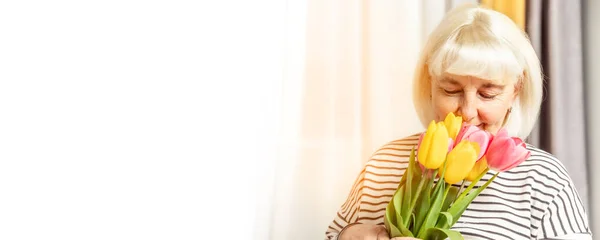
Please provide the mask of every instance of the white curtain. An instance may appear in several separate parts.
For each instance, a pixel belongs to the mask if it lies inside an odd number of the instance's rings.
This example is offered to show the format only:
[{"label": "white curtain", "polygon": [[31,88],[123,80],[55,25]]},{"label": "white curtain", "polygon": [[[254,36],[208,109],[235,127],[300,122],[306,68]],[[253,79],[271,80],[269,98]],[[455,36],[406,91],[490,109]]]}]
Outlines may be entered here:
[{"label": "white curtain", "polygon": [[284,58],[284,69],[281,99],[281,125],[279,150],[274,169],[262,178],[263,186],[270,186],[259,200],[256,239],[322,239],[337,210],[345,199],[354,180],[365,162],[374,151],[387,142],[424,130],[412,107],[412,80],[413,72],[420,50],[428,34],[439,22],[445,11],[453,6],[467,1],[455,1],[433,0],[422,1],[402,0],[369,1],[361,0],[306,0],[302,1],[287,1]]},{"label": "white curtain", "polygon": [[411,104],[411,84],[413,68],[424,39],[449,7],[461,1],[435,0],[332,0],[196,1],[146,2],[130,0],[75,4],[64,1],[34,3],[17,1],[0,9],[2,36],[0,46],[2,69],[0,143],[3,163],[0,169],[0,218],[2,239],[60,237],[64,239],[129,239],[134,238],[155,239],[320,239],[369,155],[384,143],[422,130]]},{"label": "white curtain", "polygon": [[285,1],[276,0],[202,1],[181,0],[169,1],[113,0],[111,1],[15,1],[0,7],[0,149],[0,239],[179,239],[250,239],[254,233],[258,199],[254,195],[272,190],[268,184],[259,184],[257,177],[272,174],[275,160],[276,134],[279,125],[283,63],[282,59]]}]

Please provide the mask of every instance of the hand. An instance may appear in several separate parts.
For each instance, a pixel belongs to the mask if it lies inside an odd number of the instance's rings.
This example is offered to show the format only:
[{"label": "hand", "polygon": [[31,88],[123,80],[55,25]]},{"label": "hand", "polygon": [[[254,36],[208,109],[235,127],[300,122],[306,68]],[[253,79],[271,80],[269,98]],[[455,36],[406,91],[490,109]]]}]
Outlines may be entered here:
[{"label": "hand", "polygon": [[[390,240],[389,236],[385,227],[381,225],[363,224],[355,224],[345,228],[339,236],[338,240]],[[398,238],[393,238],[396,239]]]},{"label": "hand", "polygon": [[418,238],[406,237],[398,237],[390,239],[391,240],[419,240]]}]

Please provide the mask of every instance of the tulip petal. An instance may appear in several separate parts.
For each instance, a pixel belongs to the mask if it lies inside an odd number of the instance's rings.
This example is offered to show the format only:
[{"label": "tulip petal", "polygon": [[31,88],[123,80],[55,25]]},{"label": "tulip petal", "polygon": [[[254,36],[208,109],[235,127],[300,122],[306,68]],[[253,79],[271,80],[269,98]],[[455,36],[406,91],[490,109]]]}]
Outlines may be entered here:
[{"label": "tulip petal", "polygon": [[454,140],[457,142],[463,141],[462,140],[467,130],[471,125],[466,123],[465,123],[463,124],[461,129],[457,135],[456,139]]},{"label": "tulip petal", "polygon": [[448,134],[446,128],[444,124],[440,122],[437,127],[433,136],[431,144],[428,149],[429,151],[427,155],[427,159],[426,164],[424,164],[426,168],[431,169],[438,169],[444,162],[448,153]]},{"label": "tulip petal", "polygon": [[[480,155],[479,154],[481,150],[480,145],[479,147],[479,143],[470,141],[465,141],[469,144],[470,144],[475,151],[476,155]],[[478,157],[477,159],[479,159]]]},{"label": "tulip petal", "polygon": [[473,181],[476,180],[479,175],[488,168],[487,161],[485,157],[483,157],[483,158],[477,161],[465,179],[469,181]]},{"label": "tulip petal", "polygon": [[461,128],[462,122],[462,117],[456,117],[451,111],[446,117],[444,121],[444,125],[446,126],[448,133],[449,137],[455,140],[457,135]]},{"label": "tulip petal", "polygon": [[487,161],[489,168],[500,172],[509,170],[517,166],[527,159],[528,159],[531,153],[527,149],[525,144],[522,139],[515,137],[509,137],[506,129],[502,127],[498,132],[496,136],[491,136],[491,140],[485,157]]},{"label": "tulip petal", "polygon": [[456,141],[468,140],[467,138],[471,135],[482,130],[475,126],[468,124],[465,123],[463,127],[459,133],[456,139]]},{"label": "tulip petal", "polygon": [[426,132],[424,136],[417,152],[417,158],[419,162],[425,166],[427,166],[427,160],[430,146],[431,146],[433,135],[434,134],[437,127],[435,121],[431,121]]},{"label": "tulip petal", "polygon": [[513,163],[505,167],[503,171],[507,171],[517,166],[529,158],[531,154],[531,152],[524,147],[520,146],[515,146],[514,150],[512,155]]},{"label": "tulip petal", "polygon": [[512,161],[511,158],[512,158],[511,154],[514,150],[514,143],[512,139],[505,137],[496,137],[492,143],[490,144],[488,152],[486,157],[489,168],[498,171],[502,171],[507,165],[511,165]]},{"label": "tulip petal", "polygon": [[526,147],[526,146],[525,142],[521,139],[517,137],[513,137],[511,138],[516,146],[519,146]]},{"label": "tulip petal", "polygon": [[511,163],[511,164],[504,167],[505,168],[501,170],[503,171],[507,171],[512,169],[519,165],[523,162],[529,158],[530,154],[530,152],[527,152],[523,157],[519,158]]},{"label": "tulip petal", "polygon": [[477,153],[473,146],[470,142],[466,141],[462,141],[448,154],[444,179],[448,184],[454,184],[462,180],[467,176],[474,166],[477,159]]},{"label": "tulip petal", "polygon": [[481,130],[474,132],[465,139],[469,141],[478,143],[478,145],[480,149],[478,157],[478,159],[481,159],[487,151],[490,141],[490,135],[488,132]]},{"label": "tulip petal", "polygon": [[506,128],[501,128],[496,135],[496,137],[508,137],[508,132]]}]

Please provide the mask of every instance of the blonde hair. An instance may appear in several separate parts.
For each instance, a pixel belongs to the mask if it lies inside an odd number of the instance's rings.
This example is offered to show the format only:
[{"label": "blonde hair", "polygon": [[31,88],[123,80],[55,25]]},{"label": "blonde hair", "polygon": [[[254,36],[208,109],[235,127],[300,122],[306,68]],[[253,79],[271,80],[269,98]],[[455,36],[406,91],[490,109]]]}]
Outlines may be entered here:
[{"label": "blonde hair", "polygon": [[527,137],[533,128],[538,116],[542,99],[543,78],[539,60],[526,34],[508,17],[498,12],[471,5],[465,5],[449,11],[435,30],[431,33],[422,53],[416,68],[413,87],[413,100],[415,108],[424,127],[431,121],[435,119],[431,96],[431,80],[440,78],[445,74],[465,76],[471,76],[503,83],[512,83],[518,86],[518,97],[514,102],[505,126],[511,136]]}]

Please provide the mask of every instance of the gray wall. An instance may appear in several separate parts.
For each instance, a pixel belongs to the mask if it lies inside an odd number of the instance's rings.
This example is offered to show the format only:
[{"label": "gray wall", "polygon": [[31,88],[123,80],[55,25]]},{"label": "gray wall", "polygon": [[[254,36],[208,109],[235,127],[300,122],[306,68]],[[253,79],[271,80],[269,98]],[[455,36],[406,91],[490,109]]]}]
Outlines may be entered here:
[{"label": "gray wall", "polygon": [[590,181],[590,212],[588,212],[591,222],[591,227],[596,239],[600,236],[600,207],[597,203],[600,199],[600,191],[597,190],[600,188],[600,142],[600,1],[596,0],[583,0],[583,17],[584,31],[583,35],[584,47],[584,69],[585,73],[584,77],[586,84],[587,128],[589,132],[588,137],[588,154],[590,165],[589,175]]}]

